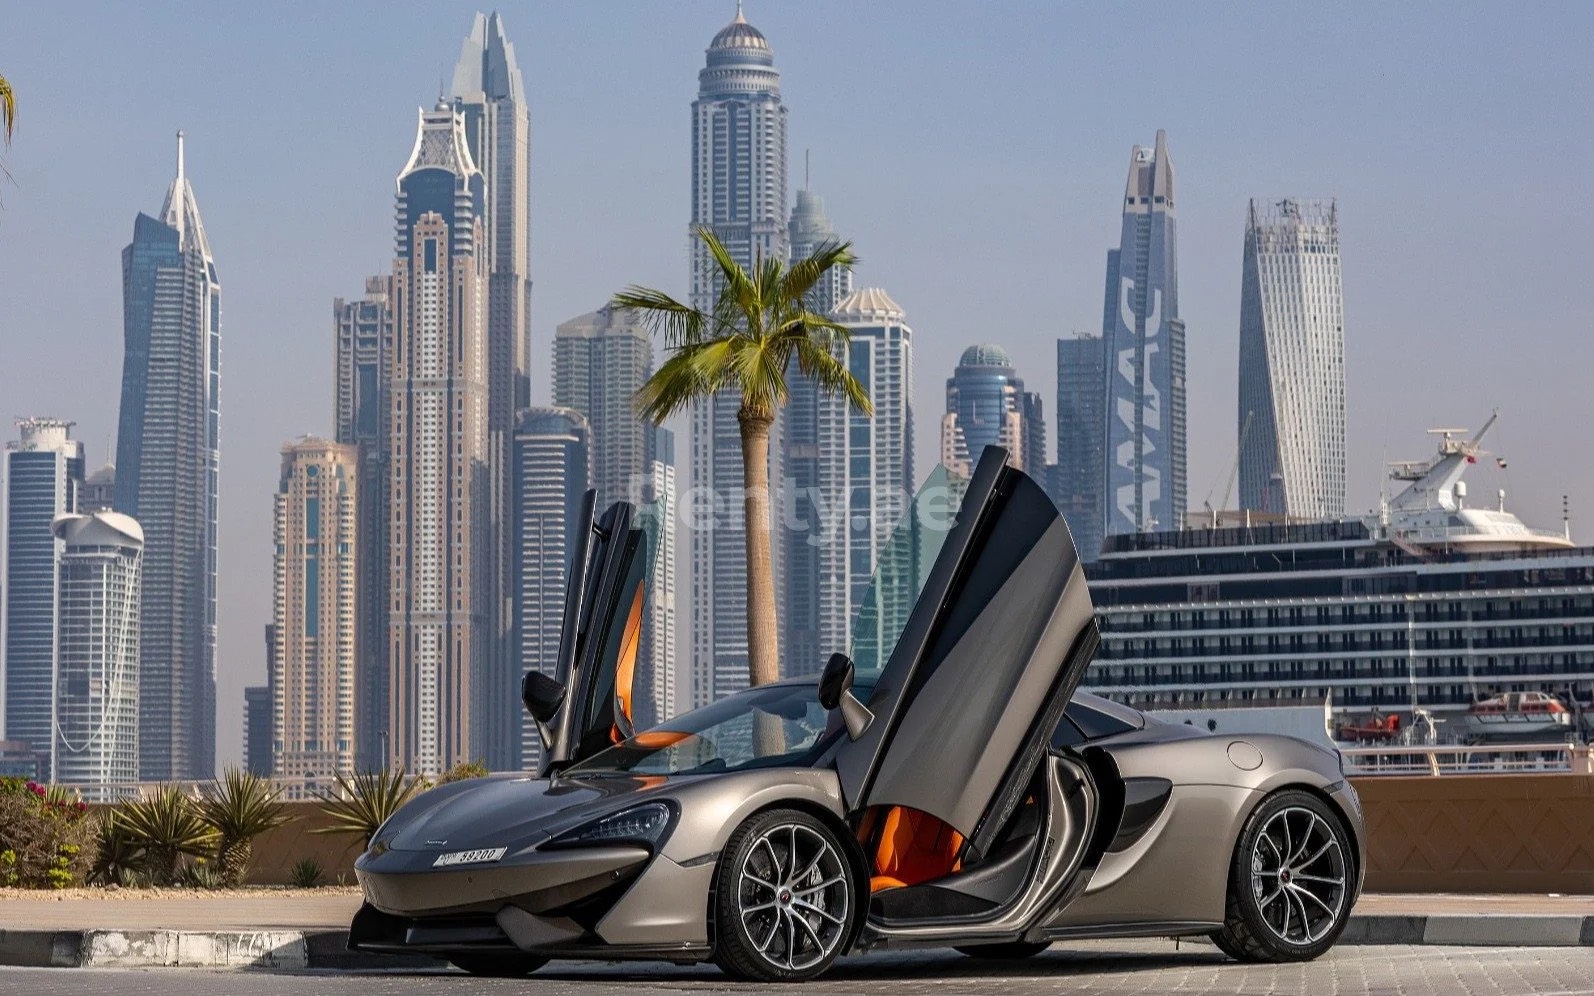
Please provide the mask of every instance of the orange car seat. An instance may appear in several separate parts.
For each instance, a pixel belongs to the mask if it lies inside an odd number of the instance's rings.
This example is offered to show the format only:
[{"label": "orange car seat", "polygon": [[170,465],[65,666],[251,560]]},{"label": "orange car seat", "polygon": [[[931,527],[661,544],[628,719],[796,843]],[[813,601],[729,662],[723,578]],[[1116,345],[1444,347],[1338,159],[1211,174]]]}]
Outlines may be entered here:
[{"label": "orange car seat", "polygon": [[873,809],[866,816],[859,836],[867,845],[873,840],[874,866],[870,884],[870,893],[927,882],[959,871],[961,867],[960,854],[965,839],[956,830],[934,816],[907,807],[893,806],[883,809]]}]

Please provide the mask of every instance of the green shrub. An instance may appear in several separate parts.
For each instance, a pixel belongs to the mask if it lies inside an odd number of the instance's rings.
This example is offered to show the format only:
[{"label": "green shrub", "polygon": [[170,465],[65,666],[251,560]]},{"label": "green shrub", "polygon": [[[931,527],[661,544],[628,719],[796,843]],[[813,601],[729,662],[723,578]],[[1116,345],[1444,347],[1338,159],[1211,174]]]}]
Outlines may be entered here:
[{"label": "green shrub", "polygon": [[218,834],[203,818],[198,803],[176,787],[168,785],[160,788],[149,798],[128,801],[118,804],[115,818],[130,842],[143,851],[142,868],[156,885],[172,885],[181,876],[183,856],[205,857],[211,854]]},{"label": "green shrub", "polygon": [[95,825],[88,817],[88,808],[69,790],[54,786],[45,786],[21,778],[0,778],[0,884],[28,888],[66,888],[80,881],[88,863]]},{"label": "green shrub", "polygon": [[323,870],[318,861],[312,857],[306,857],[297,862],[290,871],[290,884],[295,887],[307,889],[320,887],[323,876]]},{"label": "green shrub", "polygon": [[489,770],[483,761],[479,760],[459,763],[450,769],[440,777],[439,784],[445,784],[458,781],[483,777],[489,774]]},{"label": "green shrub", "polygon": [[216,872],[222,884],[232,887],[242,882],[252,856],[252,842],[255,837],[290,822],[292,818],[277,798],[281,790],[254,773],[230,767],[221,779],[214,782],[199,805],[202,817],[216,833]]},{"label": "green shrub", "polygon": [[95,821],[96,829],[93,845],[94,857],[86,879],[92,884],[127,886],[148,884],[146,855],[142,844],[135,840],[121,819],[121,806],[104,810]]}]

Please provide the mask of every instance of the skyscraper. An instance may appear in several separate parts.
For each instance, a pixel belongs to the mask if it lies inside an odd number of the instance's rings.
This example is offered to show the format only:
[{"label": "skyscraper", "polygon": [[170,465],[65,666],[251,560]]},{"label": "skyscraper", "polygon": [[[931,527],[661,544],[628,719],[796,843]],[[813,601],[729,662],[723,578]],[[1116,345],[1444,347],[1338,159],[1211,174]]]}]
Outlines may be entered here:
[{"label": "skyscraper", "polygon": [[[656,505],[653,527],[659,547],[642,636],[642,667],[651,684],[637,696],[638,716],[664,718],[673,713],[676,690],[675,557],[675,463],[673,435],[637,416],[632,400],[653,371],[652,345],[646,328],[630,313],[605,307],[559,325],[555,334],[553,386],[555,404],[582,414],[590,430],[591,485],[597,492],[597,514],[617,500],[627,500],[639,506]],[[669,571],[657,569],[661,561],[669,561]]]},{"label": "skyscraper", "polygon": [[80,491],[79,500],[79,510],[86,513],[113,509],[115,500],[115,466],[111,463],[107,463],[87,477]]},{"label": "skyscraper", "polygon": [[882,289],[868,288],[852,292],[837,303],[830,316],[850,330],[847,366],[868,391],[875,407],[872,415],[861,414],[835,395],[819,397],[816,419],[817,459],[813,495],[818,529],[806,535],[816,560],[811,598],[817,610],[817,636],[810,657],[787,661],[788,674],[812,673],[822,668],[830,652],[847,651],[851,631],[877,567],[917,485],[913,463],[912,406],[912,333],[901,307]]},{"label": "skyscraper", "polygon": [[579,412],[588,422],[591,433],[592,485],[598,492],[598,512],[617,500],[637,500],[648,473],[655,428],[636,414],[633,398],[653,370],[652,346],[648,332],[632,312],[615,311],[607,306],[559,324],[554,337],[553,392],[554,405]]},{"label": "skyscraper", "polygon": [[[771,46],[738,10],[734,20],[712,38],[699,79],[699,94],[692,106],[692,225],[712,228],[738,263],[751,270],[758,259],[786,258],[788,246],[786,116]],[[728,391],[694,406],[691,413],[691,470],[694,491],[714,496],[716,527],[692,531],[692,702],[700,705],[748,685],[745,537],[742,494],[743,481],[737,393]],[[692,241],[691,301],[694,307],[710,309],[718,291],[717,267],[703,246]],[[771,508],[781,508],[780,421],[771,431]],[[778,605],[783,544],[772,539]]]},{"label": "skyscraper", "polygon": [[1046,437],[1046,425],[1042,396],[1036,392],[1023,392],[1019,400],[1023,431],[1023,460],[1021,469],[1043,484],[1047,480]]},{"label": "skyscraper", "polygon": [[[571,408],[535,407],[521,412],[513,439],[512,490],[515,499],[511,555],[513,586],[512,644],[519,670],[535,669],[552,676],[560,641],[569,565],[577,545],[582,494],[590,487],[591,430],[585,417]],[[542,747],[534,722],[520,710],[517,696],[504,694],[498,708],[516,727],[515,741],[508,755],[489,756],[490,766],[498,770],[536,767]]]},{"label": "skyscraper", "polygon": [[290,798],[312,798],[333,785],[333,778],[356,771],[355,723],[359,626],[357,620],[359,474],[357,447],[309,437],[283,446],[278,490],[274,498],[274,585],[271,664],[273,776],[285,783]]},{"label": "skyscraper", "polygon": [[83,475],[82,443],[70,438],[71,422],[33,417],[18,421],[19,439],[6,445],[0,483],[0,667],[1,739],[27,742],[47,773],[51,768],[52,732],[58,663],[57,653],[60,570],[64,544],[52,531],[52,523],[60,514],[76,512]]},{"label": "skyscraper", "polygon": [[[450,90],[454,105],[463,117],[466,144],[482,178],[480,254],[485,268],[485,334],[487,411],[485,542],[482,547],[484,583],[479,599],[484,621],[482,660],[495,685],[481,694],[505,695],[495,682],[511,676],[510,647],[511,604],[508,554],[510,538],[510,497],[507,471],[516,412],[530,403],[529,378],[530,307],[529,113],[521,74],[499,13],[476,14],[471,31],[463,43]],[[495,742],[505,742],[511,731],[485,727],[480,734]]]},{"label": "skyscraper", "polygon": [[273,695],[269,685],[247,686],[244,690],[243,756],[245,770],[262,777],[269,777],[271,773]]},{"label": "skyscraper", "polygon": [[1314,518],[1338,518],[1344,514],[1346,485],[1344,335],[1337,207],[1336,202],[1287,199],[1268,205],[1249,203],[1243,265],[1239,361],[1240,501],[1243,508]]},{"label": "skyscraper", "polygon": [[138,520],[145,533],[140,649],[140,777],[145,780],[209,778],[213,772],[215,747],[216,545],[219,458],[220,284],[192,187],[185,175],[183,135],[177,134],[177,172],[158,220],[142,213],[136,216],[132,243],[123,250],[124,363],[117,443],[115,509]]},{"label": "skyscraper", "polygon": [[970,475],[986,445],[999,445],[1008,448],[1010,465],[1025,470],[1033,463],[1044,468],[1044,454],[1033,457],[1025,450],[1038,439],[1044,450],[1044,425],[1032,427],[1026,423],[1026,410],[1039,415],[1038,398],[1027,395],[1006,351],[1000,346],[988,344],[966,348],[952,377],[946,381],[946,413],[942,418],[941,462],[961,476]]},{"label": "skyscraper", "polygon": [[1179,528],[1186,506],[1186,430],[1185,329],[1178,310],[1174,174],[1164,132],[1159,129],[1153,149],[1133,148],[1123,204],[1120,245],[1108,253],[1103,330],[1107,374],[1103,512],[1106,534]]},{"label": "skyscraper", "polygon": [[[782,512],[789,506],[795,527],[778,530],[784,545],[786,587],[780,620],[783,634],[782,657],[786,674],[804,674],[823,664],[826,647],[843,650],[844,644],[826,643],[836,638],[833,629],[821,630],[820,581],[820,547],[817,539],[825,530],[824,516],[844,507],[845,495],[823,493],[820,480],[821,441],[819,435],[821,408],[827,409],[827,424],[836,421],[835,400],[822,398],[814,382],[794,370],[789,373],[790,398],[782,417],[785,490]],[[807,189],[798,190],[788,229],[792,259],[806,258],[822,245],[838,240],[820,197]],[[827,315],[852,292],[853,273],[850,268],[833,268],[810,293],[809,310]]]},{"label": "skyscraper", "polygon": [[384,762],[383,742],[387,728],[388,674],[386,621],[390,438],[393,320],[388,277],[368,277],[363,300],[335,299],[333,309],[335,336],[335,441],[355,447],[358,455],[357,570],[357,662],[355,678],[356,754],[360,768],[373,768]]},{"label": "skyscraper", "polygon": [[63,545],[59,569],[59,619],[51,781],[79,787],[87,801],[106,802],[132,793],[139,771],[139,622],[143,533],[136,521],[119,513],[102,511],[91,514],[61,514],[52,523],[53,536]]},{"label": "skyscraper", "polygon": [[421,111],[414,148],[397,181],[397,240],[392,296],[395,344],[390,392],[391,463],[388,474],[388,625],[389,693],[386,761],[431,776],[483,755],[494,737],[507,738],[510,731],[479,728],[471,720],[484,695],[503,699],[513,679],[497,673],[486,655],[491,614],[486,590],[490,489],[487,468],[486,258],[483,251],[482,178],[468,147],[462,115],[442,100],[434,111]]},{"label": "skyscraper", "polygon": [[1103,506],[1102,489],[1105,477],[1104,448],[1107,429],[1104,405],[1106,400],[1106,369],[1103,337],[1082,335],[1057,341],[1057,447],[1053,497],[1063,514],[1083,559],[1091,562],[1099,556],[1103,534]]}]

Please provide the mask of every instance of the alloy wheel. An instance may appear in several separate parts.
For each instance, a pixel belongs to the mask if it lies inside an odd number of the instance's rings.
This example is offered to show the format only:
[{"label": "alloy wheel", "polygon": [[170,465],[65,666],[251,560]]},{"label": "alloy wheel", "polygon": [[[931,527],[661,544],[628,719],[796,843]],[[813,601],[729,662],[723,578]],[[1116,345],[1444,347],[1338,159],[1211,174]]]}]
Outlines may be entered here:
[{"label": "alloy wheel", "polygon": [[739,870],[738,915],[758,954],[776,968],[798,973],[830,958],[844,940],[850,921],[850,887],[846,862],[824,835],[801,823],[783,823],[763,830],[752,843]]},{"label": "alloy wheel", "polygon": [[1291,806],[1272,814],[1255,839],[1250,859],[1250,889],[1264,925],[1281,940],[1292,945],[1310,945],[1319,941],[1338,925],[1347,899],[1347,861],[1338,835],[1325,818],[1307,808]]}]

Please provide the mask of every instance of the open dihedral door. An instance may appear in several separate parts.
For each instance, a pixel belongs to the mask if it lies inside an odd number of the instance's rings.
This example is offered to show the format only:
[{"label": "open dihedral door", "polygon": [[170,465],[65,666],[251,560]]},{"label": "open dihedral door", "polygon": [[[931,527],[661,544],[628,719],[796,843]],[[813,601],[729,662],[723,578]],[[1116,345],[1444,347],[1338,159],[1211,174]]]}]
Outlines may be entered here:
[{"label": "open dihedral door", "polygon": [[583,760],[631,735],[634,725],[635,687],[649,591],[653,538],[641,525],[634,506],[617,501],[594,522],[591,513],[592,492],[582,506],[585,531],[578,539],[571,569],[555,677],[565,688],[564,701],[553,727],[553,741],[546,753],[546,765]]},{"label": "open dihedral door", "polygon": [[1006,464],[1006,450],[987,446],[963,496],[961,508],[867,703],[876,719],[858,740],[840,746],[836,762],[848,808],[905,807],[941,820],[967,839],[966,853],[975,858],[987,852],[1025,794],[1051,736],[1097,645],[1097,633],[1086,583],[1070,533],[1055,505],[1032,479]]}]

